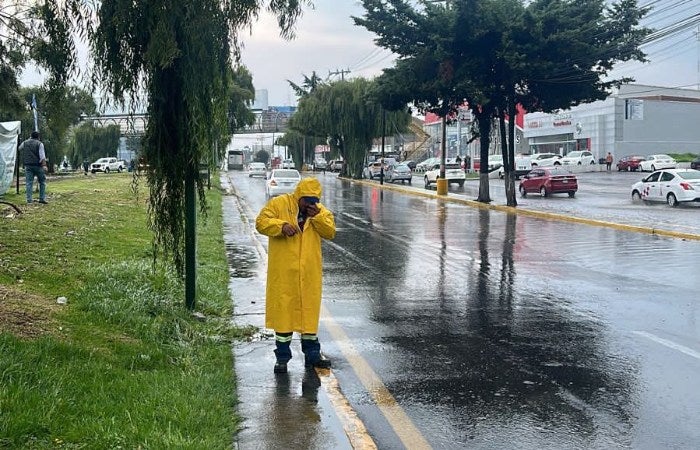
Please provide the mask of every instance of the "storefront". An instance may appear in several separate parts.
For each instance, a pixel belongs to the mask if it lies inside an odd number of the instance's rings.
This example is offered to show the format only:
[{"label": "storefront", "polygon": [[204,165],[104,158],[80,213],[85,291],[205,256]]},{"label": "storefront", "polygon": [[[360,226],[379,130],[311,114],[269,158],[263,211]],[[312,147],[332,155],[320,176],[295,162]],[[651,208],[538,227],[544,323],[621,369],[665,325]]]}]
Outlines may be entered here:
[{"label": "storefront", "polygon": [[700,153],[700,102],[700,92],[695,90],[667,88],[639,85],[623,85],[605,100],[584,104],[558,114],[532,113],[525,114],[524,135],[531,153],[555,153],[564,155],[576,150],[590,150],[597,160],[612,151],[616,158],[629,155],[647,155],[657,153]]}]

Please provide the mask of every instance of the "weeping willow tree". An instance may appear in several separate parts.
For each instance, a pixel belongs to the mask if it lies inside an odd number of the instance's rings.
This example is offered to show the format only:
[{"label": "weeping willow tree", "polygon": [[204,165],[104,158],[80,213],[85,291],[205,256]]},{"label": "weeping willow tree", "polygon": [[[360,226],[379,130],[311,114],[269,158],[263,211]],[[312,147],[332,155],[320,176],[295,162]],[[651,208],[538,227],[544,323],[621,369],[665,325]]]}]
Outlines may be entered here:
[{"label": "weeping willow tree", "polygon": [[[335,152],[336,149],[346,162],[342,175],[360,179],[363,164],[375,138],[379,137],[383,134],[382,107],[374,96],[374,82],[363,78],[356,78],[348,81],[340,81],[318,87],[307,96],[300,100],[298,111],[290,121],[290,128],[303,134],[307,130],[314,130],[314,134],[326,137],[324,141],[329,142]],[[404,111],[389,111],[386,115],[386,129],[402,131],[406,130],[410,121],[410,115]]]},{"label": "weeping willow tree", "polygon": [[150,194],[149,209],[149,225],[154,233],[154,259],[159,255],[171,256],[178,273],[185,276],[185,292],[187,307],[194,307],[196,190],[200,212],[205,213],[205,180],[200,176],[199,167],[202,163],[211,164],[216,140],[229,125],[229,96],[233,75],[230,69],[239,56],[239,30],[250,25],[263,7],[276,15],[282,37],[293,38],[293,26],[307,0],[114,0],[100,3],[96,14],[98,22],[91,35],[92,49],[96,65],[94,79],[103,83],[114,98],[136,104],[140,93],[146,92],[149,118],[143,143],[143,155],[149,164],[146,179]]}]

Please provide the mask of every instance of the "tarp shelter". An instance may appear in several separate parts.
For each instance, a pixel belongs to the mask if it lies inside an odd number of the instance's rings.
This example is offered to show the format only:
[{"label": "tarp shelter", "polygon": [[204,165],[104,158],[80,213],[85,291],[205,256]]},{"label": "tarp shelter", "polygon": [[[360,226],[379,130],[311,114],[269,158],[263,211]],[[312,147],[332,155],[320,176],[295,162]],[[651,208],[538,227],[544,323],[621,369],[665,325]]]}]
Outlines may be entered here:
[{"label": "tarp shelter", "polygon": [[0,122],[0,195],[4,195],[9,189],[12,184],[16,161],[18,140],[21,128],[21,121],[13,121],[11,122]]}]

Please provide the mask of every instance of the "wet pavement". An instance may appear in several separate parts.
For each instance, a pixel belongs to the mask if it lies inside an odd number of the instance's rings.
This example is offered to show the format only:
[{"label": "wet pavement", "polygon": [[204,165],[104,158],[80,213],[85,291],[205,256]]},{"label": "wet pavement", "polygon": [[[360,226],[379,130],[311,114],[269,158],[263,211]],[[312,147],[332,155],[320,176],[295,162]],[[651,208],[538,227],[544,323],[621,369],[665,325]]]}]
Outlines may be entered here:
[{"label": "wet pavement", "polygon": [[[690,448],[700,441],[700,397],[694,381],[700,368],[700,332],[697,294],[700,282],[694,272],[700,261],[699,242],[515,215],[381,189],[370,184],[341,181],[331,174],[318,175],[325,187],[322,202],[335,212],[338,231],[335,241],[324,244],[324,310],[320,335],[343,394],[380,448]],[[236,371],[254,377],[239,380],[240,409],[248,425],[239,439],[242,448],[342,448],[344,421],[327,411],[332,402],[322,386],[310,400],[300,360],[288,383],[279,385],[272,374],[272,341],[262,336],[246,348],[236,348]],[[232,291],[236,304],[236,320],[262,321],[264,266],[249,264],[253,256],[263,261],[265,240],[258,240],[248,227],[232,228],[228,224],[252,219],[264,201],[263,180],[249,180],[230,173],[244,206],[226,205],[226,242],[241,240],[229,249],[243,260],[232,272],[248,276],[232,278]],[[546,208],[589,197],[583,215],[606,208],[596,192],[615,180],[597,179],[600,187],[572,198],[548,199]],[[317,431],[289,442],[286,430],[297,430],[300,421],[277,422],[281,410],[293,411]],[[699,213],[698,209],[643,206],[651,217],[677,211]],[[467,187],[453,196],[471,195]]]}]

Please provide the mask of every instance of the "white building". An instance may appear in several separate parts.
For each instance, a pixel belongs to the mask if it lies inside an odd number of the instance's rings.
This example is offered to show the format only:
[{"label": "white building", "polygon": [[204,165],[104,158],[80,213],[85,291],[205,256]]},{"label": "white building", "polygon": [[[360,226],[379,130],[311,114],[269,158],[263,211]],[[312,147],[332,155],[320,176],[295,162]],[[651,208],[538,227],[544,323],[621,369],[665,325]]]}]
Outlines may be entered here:
[{"label": "white building", "polygon": [[552,152],[564,155],[575,150],[590,150],[598,160],[610,152],[617,158],[629,155],[646,155],[658,153],[700,153],[700,91],[629,84],[616,89],[607,99],[575,107],[557,114],[529,113],[524,116],[524,136],[532,153]]}]

